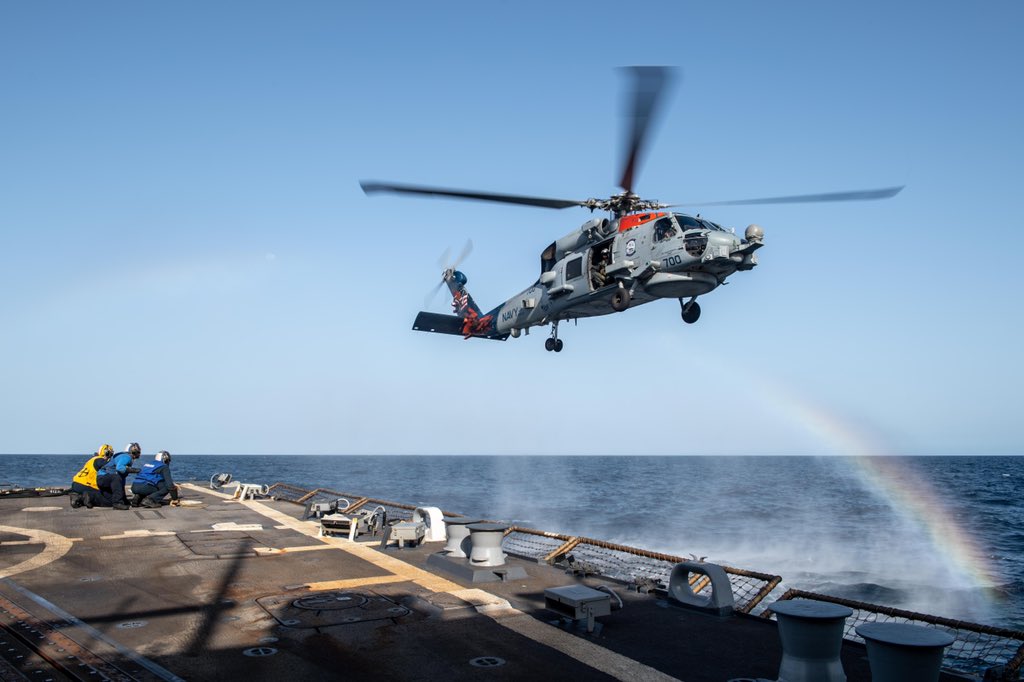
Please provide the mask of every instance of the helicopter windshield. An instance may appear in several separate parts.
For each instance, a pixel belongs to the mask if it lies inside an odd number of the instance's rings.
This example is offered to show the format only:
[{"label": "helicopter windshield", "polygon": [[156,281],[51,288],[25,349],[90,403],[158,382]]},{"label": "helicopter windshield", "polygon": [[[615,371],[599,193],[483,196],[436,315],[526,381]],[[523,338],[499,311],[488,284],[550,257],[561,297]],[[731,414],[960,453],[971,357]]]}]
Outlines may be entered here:
[{"label": "helicopter windshield", "polygon": [[726,231],[722,227],[712,222],[702,218],[690,216],[683,214],[673,214],[684,231],[696,229],[705,229],[715,231]]}]

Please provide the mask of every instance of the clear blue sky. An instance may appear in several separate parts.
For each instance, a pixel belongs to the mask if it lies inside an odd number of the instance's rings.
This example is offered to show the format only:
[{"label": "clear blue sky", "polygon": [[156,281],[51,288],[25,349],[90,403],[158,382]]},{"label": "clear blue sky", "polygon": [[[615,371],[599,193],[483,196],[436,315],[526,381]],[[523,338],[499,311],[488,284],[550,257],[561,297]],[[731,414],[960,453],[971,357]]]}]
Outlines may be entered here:
[{"label": "clear blue sky", "polygon": [[[891,454],[1022,453],[1020,207],[1024,136],[1021,85],[1023,5],[1018,2],[956,3],[279,3],[249,2],[4,3],[0,8],[0,321],[0,452],[93,452],[103,441],[185,453]],[[622,64],[677,64],[683,72],[637,179],[639,194],[664,201],[728,199],[906,185],[899,197],[884,202],[710,208],[704,214],[739,231],[754,221],[767,231],[759,267],[704,298],[700,323],[685,326],[672,299],[561,329],[565,352],[544,352],[545,328],[504,344],[413,332],[410,324],[440,274],[436,257],[472,237],[477,248],[463,267],[476,301],[491,306],[535,280],[543,247],[590,217],[583,212],[361,194],[361,177],[571,199],[613,194],[620,167]]]}]

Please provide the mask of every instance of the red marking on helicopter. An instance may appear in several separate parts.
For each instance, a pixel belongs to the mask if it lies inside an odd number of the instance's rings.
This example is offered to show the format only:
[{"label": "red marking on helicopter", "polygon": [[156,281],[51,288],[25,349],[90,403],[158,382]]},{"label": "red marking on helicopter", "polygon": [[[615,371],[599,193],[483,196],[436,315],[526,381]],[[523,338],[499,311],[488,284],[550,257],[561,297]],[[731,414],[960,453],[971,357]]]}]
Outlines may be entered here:
[{"label": "red marking on helicopter", "polygon": [[454,294],[452,304],[453,311],[459,314],[467,311],[469,298],[467,293],[463,290]]},{"label": "red marking on helicopter", "polygon": [[467,340],[473,336],[485,336],[489,333],[491,324],[493,320],[493,315],[487,315],[480,318],[476,310],[470,309],[464,318],[462,332],[465,339]]},{"label": "red marking on helicopter", "polygon": [[668,214],[663,213],[647,213],[632,215],[628,215],[621,218],[619,224],[618,231],[623,232],[636,227],[650,221],[666,216]]}]

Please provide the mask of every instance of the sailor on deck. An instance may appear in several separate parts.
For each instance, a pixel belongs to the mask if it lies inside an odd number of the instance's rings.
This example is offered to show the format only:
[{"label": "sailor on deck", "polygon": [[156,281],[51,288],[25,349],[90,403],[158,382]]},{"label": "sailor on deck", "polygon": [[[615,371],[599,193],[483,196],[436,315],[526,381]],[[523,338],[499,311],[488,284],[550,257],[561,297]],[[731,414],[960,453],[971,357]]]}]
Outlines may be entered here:
[{"label": "sailor on deck", "polygon": [[131,466],[141,453],[141,448],[138,443],[132,442],[127,445],[125,451],[115,454],[104,469],[98,480],[98,487],[102,492],[109,493],[114,509],[125,510],[129,508],[126,502],[125,489],[125,481],[129,473],[138,473],[141,469]]},{"label": "sailor on deck", "polygon": [[113,454],[113,447],[105,443],[85,464],[82,468],[73,478],[70,495],[70,504],[74,509],[84,505],[89,508],[96,506],[112,506],[112,501],[110,496],[100,491],[98,479],[102,471]]},{"label": "sailor on deck", "polygon": [[177,502],[178,498],[177,486],[173,482],[169,466],[172,456],[166,451],[160,451],[153,460],[146,463],[135,477],[131,489],[134,495],[131,506],[160,507],[164,496],[170,494],[172,502]]}]

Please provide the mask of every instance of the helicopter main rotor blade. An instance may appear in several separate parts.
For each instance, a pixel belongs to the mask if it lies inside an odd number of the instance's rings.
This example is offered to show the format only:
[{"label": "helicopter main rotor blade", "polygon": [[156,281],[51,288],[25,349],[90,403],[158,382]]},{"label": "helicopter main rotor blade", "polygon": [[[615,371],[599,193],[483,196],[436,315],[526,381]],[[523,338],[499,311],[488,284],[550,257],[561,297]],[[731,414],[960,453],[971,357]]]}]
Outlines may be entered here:
[{"label": "helicopter main rotor blade", "polygon": [[775,204],[856,201],[867,200],[874,200],[891,198],[900,192],[905,186],[878,189],[789,196],[754,199],[706,202],[688,202],[672,204],[668,206],[712,206],[735,205]]},{"label": "helicopter main rotor blade", "polygon": [[632,193],[634,178],[649,130],[659,111],[659,106],[665,91],[675,70],[669,67],[645,66],[625,69],[632,75],[634,86],[632,98],[632,110],[627,114],[632,120],[632,128],[627,143],[622,176],[619,185],[628,193]]},{"label": "helicopter main rotor blade", "polygon": [[360,185],[366,194],[386,192],[402,194],[459,198],[492,202],[505,203],[559,209],[580,206],[588,206],[587,202],[579,201],[483,192],[461,190],[421,186],[386,183],[367,181],[361,181]]}]

